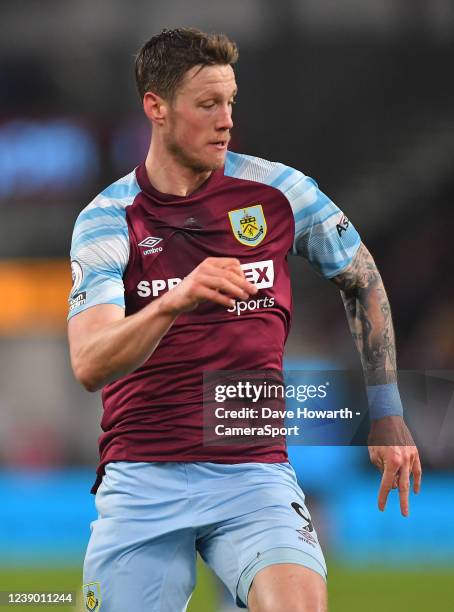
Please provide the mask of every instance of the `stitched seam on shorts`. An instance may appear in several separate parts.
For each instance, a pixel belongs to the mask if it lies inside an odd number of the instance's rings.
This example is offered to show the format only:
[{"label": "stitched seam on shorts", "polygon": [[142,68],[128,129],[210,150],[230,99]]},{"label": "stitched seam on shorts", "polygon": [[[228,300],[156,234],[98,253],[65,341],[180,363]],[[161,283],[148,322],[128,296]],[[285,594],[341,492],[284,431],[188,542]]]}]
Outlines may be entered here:
[{"label": "stitched seam on shorts", "polygon": [[[298,548],[291,546],[278,546],[276,547],[268,548],[260,554],[262,555],[276,549],[288,549],[295,550],[306,555],[310,557],[314,560],[321,569],[324,575],[327,576],[325,569],[318,559],[310,553],[302,550]],[[236,594],[239,600],[238,588],[242,577],[249,567],[256,559],[254,556],[245,566],[238,579],[236,590]],[[304,566],[304,564],[299,561],[295,561],[294,559],[289,561],[281,560],[272,562],[260,568],[261,569],[268,566],[286,563],[293,563]],[[252,578],[248,580],[246,596],[246,606],[247,604],[247,599],[250,588],[254,577],[259,570],[257,570]]]},{"label": "stitched seam on shorts", "polygon": [[[232,543],[231,539],[230,538],[230,534],[226,533],[225,535],[228,542],[233,552],[233,556],[236,560],[236,572],[238,576],[238,574],[240,570],[240,564],[238,560],[238,556],[235,552],[235,547]],[[237,594],[237,590],[235,587],[235,595]],[[213,570],[214,572],[214,568],[212,568]]]},{"label": "stitched seam on shorts", "polygon": [[[280,549],[280,550],[284,549],[288,549],[295,550],[301,553],[306,554],[316,561],[323,571],[326,572],[323,566],[317,558],[310,552],[303,550],[294,546],[287,545],[285,546],[274,546],[270,548],[266,548],[262,553],[261,551],[261,556],[266,553],[273,550]],[[240,576],[240,577],[252,563],[256,559],[256,555],[249,560]]]},{"label": "stitched seam on shorts", "polygon": [[[236,549],[232,542],[228,533],[225,533],[226,540],[227,540],[233,553],[232,557],[236,559],[236,574],[240,576],[237,580],[233,596],[235,600],[237,596],[237,588],[241,574],[239,574],[240,570],[240,564],[238,560],[238,556],[235,551]],[[229,587],[224,582],[211,564],[207,563],[212,570],[225,585],[230,592]]]},{"label": "stitched seam on shorts", "polygon": [[193,494],[191,490],[190,483],[188,466],[185,462],[183,465],[185,473],[186,479],[186,499],[192,514],[192,519],[189,523],[192,525],[196,524],[196,517],[195,506],[192,498]]},{"label": "stitched seam on shorts", "polygon": [[[162,582],[161,594],[160,594],[157,612],[169,612],[167,611],[163,611],[162,608],[162,599],[164,594],[165,588],[171,567],[173,562],[180,550],[183,544],[183,542],[181,542],[177,548],[171,560],[168,565],[168,569]],[[149,611],[152,612],[154,611]]]}]

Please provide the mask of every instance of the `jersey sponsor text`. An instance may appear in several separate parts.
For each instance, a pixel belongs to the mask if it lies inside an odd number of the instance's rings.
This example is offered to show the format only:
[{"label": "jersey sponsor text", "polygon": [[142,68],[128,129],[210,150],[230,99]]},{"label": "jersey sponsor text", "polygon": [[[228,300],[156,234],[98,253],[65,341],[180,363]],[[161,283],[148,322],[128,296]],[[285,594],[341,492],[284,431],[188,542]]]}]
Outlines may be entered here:
[{"label": "jersey sponsor text", "polygon": [[[260,289],[272,287],[274,282],[274,265],[272,260],[266,260],[264,261],[242,264],[241,267],[247,280],[256,286]],[[178,277],[168,279],[142,280],[137,284],[137,292],[140,297],[146,298],[150,296],[154,298],[159,297],[161,293],[171,289],[179,284],[183,280]]]}]

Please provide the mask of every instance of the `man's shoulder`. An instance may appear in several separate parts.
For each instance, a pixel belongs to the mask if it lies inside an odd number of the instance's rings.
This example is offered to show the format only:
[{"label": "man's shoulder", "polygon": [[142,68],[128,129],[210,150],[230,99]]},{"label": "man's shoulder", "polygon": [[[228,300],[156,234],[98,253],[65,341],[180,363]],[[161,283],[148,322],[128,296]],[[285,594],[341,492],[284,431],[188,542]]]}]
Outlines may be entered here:
[{"label": "man's shoulder", "polygon": [[128,205],[132,204],[136,196],[141,190],[136,177],[136,169],[112,183],[92,199],[79,214],[78,221],[90,218],[105,217],[113,217],[120,216],[124,218],[124,211]]},{"label": "man's shoulder", "polygon": [[317,183],[310,177],[306,175],[301,171],[280,162],[270,161],[259,157],[228,151],[225,164],[224,174],[233,178],[237,178],[261,183],[277,189],[283,193],[291,203],[296,199],[309,190],[317,187]]},{"label": "man's shoulder", "polygon": [[126,208],[133,203],[137,195],[141,190],[138,184],[135,169],[104,189],[79,213],[75,223],[73,235],[73,248],[91,242],[120,238],[125,239],[127,235]]}]

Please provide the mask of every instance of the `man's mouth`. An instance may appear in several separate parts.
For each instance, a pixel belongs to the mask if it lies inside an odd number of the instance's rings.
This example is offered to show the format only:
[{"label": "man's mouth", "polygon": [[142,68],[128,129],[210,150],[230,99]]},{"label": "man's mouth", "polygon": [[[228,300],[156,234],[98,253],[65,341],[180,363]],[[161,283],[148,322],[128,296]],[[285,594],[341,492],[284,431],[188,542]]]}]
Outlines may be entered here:
[{"label": "man's mouth", "polygon": [[217,149],[222,150],[225,148],[226,148],[226,141],[218,141],[220,142],[211,143],[211,145],[216,147]]},{"label": "man's mouth", "polygon": [[210,145],[215,147],[219,150],[223,150],[226,149],[229,141],[229,139],[219,139],[221,140],[214,141],[209,143]]}]

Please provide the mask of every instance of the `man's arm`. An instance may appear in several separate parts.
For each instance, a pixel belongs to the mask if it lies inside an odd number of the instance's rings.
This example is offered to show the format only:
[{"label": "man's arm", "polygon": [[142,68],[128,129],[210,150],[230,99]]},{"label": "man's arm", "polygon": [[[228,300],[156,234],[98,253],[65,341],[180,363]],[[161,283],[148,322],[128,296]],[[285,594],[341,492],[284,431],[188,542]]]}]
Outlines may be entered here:
[{"label": "man's arm", "polygon": [[[394,333],[389,303],[383,283],[373,258],[365,246],[361,244],[352,262],[345,271],[331,279],[340,288],[350,329],[361,358],[367,386],[392,384],[397,382],[396,355]],[[419,492],[421,481],[421,466],[418,453],[412,437],[402,417],[398,416],[385,416],[371,421],[371,428],[369,436],[369,452],[371,460],[383,473],[378,502],[380,510],[384,510],[389,492],[392,488],[399,488],[401,511],[404,516],[408,516],[408,501],[410,485],[410,474],[413,473],[415,493]]]},{"label": "man's arm", "polygon": [[234,304],[234,298],[246,299],[257,292],[257,288],[245,279],[243,271],[238,260],[230,258],[207,258],[198,266],[177,286],[133,315],[125,317],[123,308],[112,304],[101,304],[88,309],[69,320],[68,331],[72,367],[76,378],[90,391],[96,391],[106,384],[136,369],[145,362],[154,351],[179,314],[193,310],[202,302],[210,301],[228,308]]},{"label": "man's arm", "polygon": [[345,308],[350,329],[360,354],[367,385],[393,383],[397,381],[395,341],[389,302],[379,272],[371,255],[362,242],[351,264],[345,271],[331,279],[340,289]]}]

